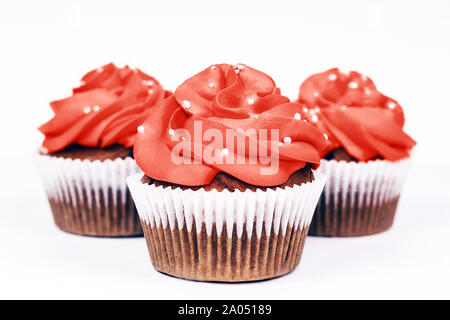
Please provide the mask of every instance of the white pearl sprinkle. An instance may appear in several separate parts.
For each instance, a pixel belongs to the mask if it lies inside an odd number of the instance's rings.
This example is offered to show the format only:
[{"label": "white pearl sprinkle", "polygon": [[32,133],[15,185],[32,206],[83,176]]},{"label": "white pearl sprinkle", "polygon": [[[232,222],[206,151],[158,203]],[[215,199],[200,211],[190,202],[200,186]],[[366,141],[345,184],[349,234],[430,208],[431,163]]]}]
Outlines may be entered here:
[{"label": "white pearl sprinkle", "polygon": [[287,144],[291,143],[292,142],[292,138],[290,137],[284,137],[283,142]]},{"label": "white pearl sprinkle", "polygon": [[319,95],[320,94],[316,91],[313,93],[314,97],[318,97]]},{"label": "white pearl sprinkle", "polygon": [[279,146],[283,146],[285,144],[283,142],[279,142]]},{"label": "white pearl sprinkle", "polygon": [[215,70],[216,68],[217,67],[213,65],[212,67],[211,65],[211,70]]},{"label": "white pearl sprinkle", "polygon": [[358,87],[358,83],[357,83],[353,81],[352,81],[350,82],[349,82],[348,86],[350,87],[348,88],[355,89]]},{"label": "white pearl sprinkle", "polygon": [[396,107],[396,103],[392,102],[389,102],[388,104],[388,108],[393,109]]},{"label": "white pearl sprinkle", "polygon": [[191,105],[189,101],[188,100],[184,100],[182,103],[182,107],[186,109],[190,109],[191,107]]},{"label": "white pearl sprinkle", "polygon": [[146,86],[152,86],[154,85],[154,81],[150,79],[148,80],[142,80],[142,84]]},{"label": "white pearl sprinkle", "polygon": [[210,81],[209,86],[211,88],[215,87],[215,85],[212,81],[211,83]]},{"label": "white pearl sprinkle", "polygon": [[181,140],[185,141],[187,139],[183,136],[182,135]]},{"label": "white pearl sprinkle", "polygon": [[93,108],[94,111],[96,112],[100,110],[100,107],[97,105],[96,104]]},{"label": "white pearl sprinkle", "polygon": [[312,117],[312,121],[315,122],[319,121],[318,120],[318,116],[314,114]]},{"label": "white pearl sprinkle", "polygon": [[154,90],[153,89],[149,89],[148,92],[149,94],[153,94],[154,92]]},{"label": "white pearl sprinkle", "polygon": [[328,139],[328,135],[325,133],[323,133],[324,136],[327,141]]},{"label": "white pearl sprinkle", "polygon": [[258,118],[259,117],[258,114],[251,113],[250,116],[253,118]]},{"label": "white pearl sprinkle", "polygon": [[170,135],[172,135],[176,132],[172,129],[168,129],[170,130],[168,131]]},{"label": "white pearl sprinkle", "polygon": [[47,148],[42,146],[41,148],[40,146],[40,152],[43,154],[48,154],[48,149]]},{"label": "white pearl sprinkle", "polygon": [[240,64],[239,64],[235,66],[235,70],[236,74],[239,74],[244,68],[244,66]]},{"label": "white pearl sprinkle", "polygon": [[91,112],[91,108],[88,106],[89,107],[85,107],[83,110],[83,111],[85,114],[89,114]]},{"label": "white pearl sprinkle", "polygon": [[316,113],[319,113],[320,112],[320,108],[319,107],[315,107],[314,109]]},{"label": "white pearl sprinkle", "polygon": [[248,104],[250,105],[254,105],[255,101],[253,98],[249,98],[248,100]]},{"label": "white pearl sprinkle", "polygon": [[329,80],[332,81],[336,80],[337,79],[337,75],[335,74],[330,74],[328,77]]},{"label": "white pearl sprinkle", "polygon": [[98,67],[96,71],[99,73],[103,72],[103,67],[99,67],[99,69]]},{"label": "white pearl sprinkle", "polygon": [[143,126],[141,125],[137,127],[137,131],[140,133],[144,133],[145,130]]},{"label": "white pearl sprinkle", "polygon": [[308,112],[308,108],[307,107],[303,107],[303,110],[305,113]]},{"label": "white pearl sprinkle", "polygon": [[367,76],[366,75],[362,75],[362,80],[365,81],[367,80]]},{"label": "white pearl sprinkle", "polygon": [[342,110],[346,110],[347,108],[347,106],[346,105],[342,105],[341,108]]},{"label": "white pearl sprinkle", "polygon": [[371,95],[371,90],[370,89],[366,87],[364,90],[364,93],[367,95]]},{"label": "white pearl sprinkle", "polygon": [[223,148],[221,152],[222,155],[225,156],[229,154],[229,150],[227,148]]},{"label": "white pearl sprinkle", "polygon": [[295,113],[294,118],[297,120],[301,120],[301,116],[300,113]]}]

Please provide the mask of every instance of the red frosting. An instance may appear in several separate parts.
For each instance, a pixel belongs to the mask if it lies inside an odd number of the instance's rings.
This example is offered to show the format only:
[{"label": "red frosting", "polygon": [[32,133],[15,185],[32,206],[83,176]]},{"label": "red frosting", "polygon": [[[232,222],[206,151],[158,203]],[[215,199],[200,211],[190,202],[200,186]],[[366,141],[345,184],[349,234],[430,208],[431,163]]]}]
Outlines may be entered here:
[{"label": "red frosting", "polygon": [[82,83],[80,87],[74,88],[72,96],[61,100],[51,102],[50,105],[55,115],[51,120],[42,125],[39,129],[45,136],[42,147],[43,152],[56,152],[74,143],[90,147],[98,147],[102,148],[116,143],[128,148],[134,145],[136,134],[136,129],[148,116],[152,107],[164,98],[165,93],[161,85],[152,77],[136,69],[131,69],[127,66],[118,69],[114,64],[109,64],[95,70],[91,71],[82,77]]},{"label": "red frosting", "polygon": [[[304,167],[306,163],[311,163],[316,168],[320,162],[319,150],[325,146],[325,139],[320,131],[307,122],[298,120],[300,106],[281,95],[273,80],[268,75],[243,65],[233,66],[225,64],[211,66],[188,80],[176,89],[175,93],[153,108],[154,112],[139,129],[134,150],[134,156],[140,168],[151,178],[181,185],[194,186],[209,184],[218,172],[225,172],[249,184],[260,186],[274,186],[284,183],[292,173]],[[237,142],[233,149],[223,153],[226,143],[226,139],[213,147],[214,153],[205,152],[212,142],[194,138],[194,122],[201,121],[203,133],[208,129],[216,129],[226,138],[226,129],[230,129],[245,141],[245,152],[236,150]],[[279,158],[279,166],[277,172],[269,175],[261,174],[261,168],[269,166],[258,159],[250,165],[250,153],[248,148],[251,142],[261,145],[265,141],[273,142],[265,145],[269,159]],[[171,157],[172,149],[183,140],[192,146],[190,155],[181,154],[184,158],[199,159],[198,163],[176,164]],[[266,139],[249,135],[247,129],[268,129],[279,129],[279,138],[275,141],[269,133]],[[230,155],[235,159],[233,163],[212,163],[212,154],[225,157]],[[244,164],[236,160],[239,154]],[[185,129],[180,135],[178,129]]]},{"label": "red frosting", "polygon": [[300,87],[299,102],[303,105],[302,116],[313,123],[328,136],[327,147],[321,152],[322,156],[335,149],[342,147],[353,157],[361,161],[366,161],[371,159],[378,158],[394,161],[408,157],[412,148],[417,143],[403,131],[404,117],[402,109],[398,102],[378,92],[371,79],[354,71],[347,73],[342,72],[335,68],[322,73],[315,74],[306,79]]}]

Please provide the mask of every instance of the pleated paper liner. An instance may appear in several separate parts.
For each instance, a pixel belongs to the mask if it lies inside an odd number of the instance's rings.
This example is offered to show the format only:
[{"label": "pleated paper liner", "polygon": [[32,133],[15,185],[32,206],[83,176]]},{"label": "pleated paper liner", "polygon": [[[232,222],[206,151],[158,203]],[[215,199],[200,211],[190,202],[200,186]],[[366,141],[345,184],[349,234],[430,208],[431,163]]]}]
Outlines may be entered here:
[{"label": "pleated paper liner", "polygon": [[36,155],[35,158],[48,198],[55,222],[61,230],[79,235],[109,237],[136,236],[143,234],[137,212],[126,184],[126,177],[140,172],[134,160],[130,158],[100,161],[80,160],[76,160],[46,155]]},{"label": "pleated paper liner", "polygon": [[340,237],[361,236],[375,234],[388,230],[392,226],[401,191],[410,165],[410,158],[396,162],[392,162],[384,160],[378,160],[362,163],[331,160],[322,160],[319,171],[327,176],[328,180],[318,204],[308,235]]},{"label": "pleated paper liner", "polygon": [[312,216],[326,179],[324,175],[316,174],[316,181],[292,187],[242,192],[237,190],[233,192],[201,189],[197,191],[143,184],[141,173],[128,178],[127,181],[140,216],[153,266],[159,271],[181,278],[204,281],[241,282],[266,279],[281,276],[294,270],[299,264]]}]

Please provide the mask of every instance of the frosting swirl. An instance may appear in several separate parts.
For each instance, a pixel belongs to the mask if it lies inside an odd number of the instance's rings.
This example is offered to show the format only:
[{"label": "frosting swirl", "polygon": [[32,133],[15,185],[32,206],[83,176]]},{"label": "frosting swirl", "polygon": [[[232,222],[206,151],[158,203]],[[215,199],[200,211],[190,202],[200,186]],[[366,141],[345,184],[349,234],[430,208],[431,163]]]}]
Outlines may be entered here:
[{"label": "frosting swirl", "polygon": [[328,136],[327,147],[321,151],[322,157],[333,150],[341,147],[345,149],[349,155],[360,161],[366,161],[377,158],[395,161],[408,157],[412,148],[417,143],[403,131],[405,118],[401,106],[395,100],[380,93],[371,79],[355,71],[345,73],[335,68],[313,75],[306,79],[300,87],[298,102],[303,105],[302,116],[314,124]]},{"label": "frosting swirl", "polygon": [[43,153],[49,153],[59,151],[72,144],[76,143],[83,146],[103,148],[113,144],[119,144],[127,148],[133,146],[136,135],[136,127],[141,124],[149,114],[152,107],[164,98],[165,93],[161,85],[152,77],[142,72],[138,69],[132,69],[127,66],[118,68],[111,63],[90,72],[83,76],[79,87],[73,89],[73,95],[67,98],[49,103],[55,116],[49,121],[38,128],[45,136],[41,149]]},{"label": "frosting swirl", "polygon": [[[304,167],[306,163],[310,163],[316,168],[320,163],[319,150],[325,146],[325,139],[320,131],[307,122],[298,120],[300,106],[282,95],[272,79],[264,73],[243,65],[233,66],[226,64],[212,66],[187,80],[177,88],[175,92],[153,108],[153,113],[139,129],[134,150],[134,155],[138,165],[150,178],[186,186],[199,186],[209,184],[218,172],[225,172],[244,182],[258,186],[273,186],[283,184],[292,173]],[[262,173],[263,169],[269,166],[267,160],[279,161],[277,171]],[[189,160],[178,164],[173,161],[173,153],[180,155],[178,148],[183,145],[189,147],[181,152],[182,159]],[[217,137],[226,137],[231,132],[233,136],[225,142]],[[258,158],[252,151],[252,145],[258,148]],[[205,134],[198,138],[198,125]],[[240,149],[238,141],[245,141],[245,147]],[[206,132],[213,132],[214,140]],[[265,152],[261,158],[261,151]]]}]

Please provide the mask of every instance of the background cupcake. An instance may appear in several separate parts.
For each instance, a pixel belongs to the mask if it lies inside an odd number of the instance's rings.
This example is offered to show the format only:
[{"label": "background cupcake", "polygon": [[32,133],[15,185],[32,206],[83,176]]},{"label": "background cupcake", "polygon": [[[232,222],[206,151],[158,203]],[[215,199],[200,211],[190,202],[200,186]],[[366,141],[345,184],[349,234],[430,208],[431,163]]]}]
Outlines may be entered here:
[{"label": "background cupcake", "polygon": [[293,270],[299,263],[312,215],[324,183],[324,177],[312,172],[320,163],[319,150],[325,146],[325,137],[313,125],[299,119],[299,106],[281,95],[273,80],[265,74],[244,65],[233,66],[223,64],[212,66],[186,81],[176,89],[175,94],[154,107],[152,116],[139,128],[134,153],[137,163],[144,173],[129,177],[127,181],[140,216],[152,262],[157,270],[182,278],[211,281],[245,281],[265,279],[283,275]]},{"label": "background cupcake", "polygon": [[379,233],[391,227],[410,159],[410,153],[416,142],[403,131],[404,119],[403,111],[398,102],[380,93],[370,78],[354,71],[344,73],[335,68],[322,73],[313,75],[304,81],[300,88],[298,102],[303,105],[301,113],[304,118],[313,123],[328,137],[326,148],[320,152],[323,158],[320,170],[328,176],[328,181],[320,200],[310,230],[310,234],[326,236],[355,236]]},{"label": "background cupcake", "polygon": [[128,175],[139,172],[133,157],[132,149],[136,134],[136,129],[149,114],[152,107],[166,95],[160,84],[153,78],[137,69],[131,69],[127,66],[118,69],[114,64],[109,64],[85,74],[81,81],[81,85],[73,90],[73,95],[67,98],[49,103],[55,115],[52,119],[39,128],[45,137],[36,159],[48,197],[56,225],[64,231],[83,235],[102,236],[130,236],[142,234],[134,205],[127,189],[125,179]]}]

